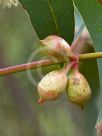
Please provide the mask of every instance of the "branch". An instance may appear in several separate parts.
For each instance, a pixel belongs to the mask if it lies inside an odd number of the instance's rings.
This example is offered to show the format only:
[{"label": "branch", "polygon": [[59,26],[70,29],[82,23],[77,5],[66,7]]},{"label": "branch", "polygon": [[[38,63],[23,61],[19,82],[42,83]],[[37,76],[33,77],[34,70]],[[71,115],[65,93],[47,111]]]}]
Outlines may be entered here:
[{"label": "branch", "polygon": [[[0,74],[1,76],[13,73],[15,73],[28,70],[29,69],[34,69],[41,66],[45,66],[57,64],[65,62],[65,60],[57,62],[58,63],[54,63],[53,61],[47,59],[45,60],[37,61],[30,63],[23,64],[9,67],[0,69]],[[102,52],[98,52],[94,53],[90,53],[84,54],[79,54],[79,60],[91,59],[102,58]]]},{"label": "branch", "polygon": [[96,53],[92,53],[80,54],[79,57],[80,60],[89,59],[93,59],[102,58],[102,52],[94,52]]},{"label": "branch", "polygon": [[85,27],[85,25],[83,21],[82,23],[78,29],[78,30],[75,35],[74,39],[71,45],[72,52],[74,50],[77,45],[77,44],[79,40],[79,38]]}]

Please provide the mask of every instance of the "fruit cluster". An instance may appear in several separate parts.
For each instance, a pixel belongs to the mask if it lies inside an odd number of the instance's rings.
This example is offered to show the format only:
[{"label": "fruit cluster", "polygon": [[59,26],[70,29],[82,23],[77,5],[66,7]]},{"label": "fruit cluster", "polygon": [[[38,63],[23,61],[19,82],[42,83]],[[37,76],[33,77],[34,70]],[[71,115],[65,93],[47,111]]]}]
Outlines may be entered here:
[{"label": "fruit cluster", "polygon": [[66,55],[69,61],[66,62],[68,63],[65,63],[64,67],[58,70],[53,71],[44,76],[38,84],[38,92],[40,97],[38,102],[41,103],[45,102],[43,101],[55,100],[61,96],[65,90],[66,90],[69,100],[73,103],[80,106],[82,109],[86,103],[89,99],[91,95],[91,92],[90,87],[87,81],[83,75],[79,72],[79,60],[77,56],[78,55],[73,54],[69,45],[65,40],[58,36],[49,36],[43,40],[41,40],[42,45],[46,48],[46,50],[45,52],[47,56],[53,56],[57,58],[58,59],[63,58],[65,57],[62,57]]}]

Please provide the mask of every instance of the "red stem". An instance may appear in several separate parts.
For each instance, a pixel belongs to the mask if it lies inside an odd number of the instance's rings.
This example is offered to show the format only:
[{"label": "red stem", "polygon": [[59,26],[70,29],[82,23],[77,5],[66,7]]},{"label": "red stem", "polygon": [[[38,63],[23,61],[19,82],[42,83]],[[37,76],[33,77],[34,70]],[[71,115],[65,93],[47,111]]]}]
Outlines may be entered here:
[{"label": "red stem", "polygon": [[46,66],[49,65],[53,64],[53,62],[47,59],[47,60],[36,61],[34,62],[23,64],[9,67],[1,69],[0,70],[0,75],[5,75],[17,72],[24,71],[24,70],[37,68],[38,64],[39,65],[45,66],[46,64]]},{"label": "red stem", "polygon": [[71,45],[71,49],[73,53],[74,51],[74,50],[76,47],[79,41],[79,37],[80,38],[79,36]]}]

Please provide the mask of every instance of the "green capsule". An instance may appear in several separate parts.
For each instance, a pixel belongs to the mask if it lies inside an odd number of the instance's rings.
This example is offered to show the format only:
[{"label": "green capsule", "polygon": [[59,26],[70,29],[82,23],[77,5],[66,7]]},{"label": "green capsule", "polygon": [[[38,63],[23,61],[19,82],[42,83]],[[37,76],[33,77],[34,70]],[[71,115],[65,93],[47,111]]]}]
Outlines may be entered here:
[{"label": "green capsule", "polygon": [[67,94],[70,101],[75,104],[78,105],[83,109],[85,104],[86,104],[89,99],[91,95],[91,90],[89,85],[87,81],[83,75],[77,70],[76,70],[72,72],[69,77],[67,89]]}]

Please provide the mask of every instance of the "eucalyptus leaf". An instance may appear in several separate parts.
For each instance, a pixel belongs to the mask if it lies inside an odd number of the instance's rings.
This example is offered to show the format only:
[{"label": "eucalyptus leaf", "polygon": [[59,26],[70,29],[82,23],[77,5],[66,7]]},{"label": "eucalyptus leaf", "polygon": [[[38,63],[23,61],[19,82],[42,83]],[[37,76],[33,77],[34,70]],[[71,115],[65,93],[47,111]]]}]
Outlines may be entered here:
[{"label": "eucalyptus leaf", "polygon": [[[91,1],[87,0],[83,1],[78,0],[74,0],[76,6],[81,14],[86,25],[89,31],[91,37],[94,44],[95,51],[102,51],[102,6],[98,0],[97,1],[95,0],[89,0]],[[100,60],[102,59],[98,60],[98,67],[99,71],[100,83],[101,90],[102,92],[102,60]],[[99,115],[97,123],[97,126],[100,124],[101,121],[102,123],[102,93],[101,93],[100,98],[100,102]],[[102,131],[102,127],[97,127],[98,130],[98,132]],[[91,80],[96,80],[94,76],[94,79]]]},{"label": "eucalyptus leaf", "polygon": [[74,36],[74,11],[73,4],[72,0],[28,0],[20,0],[20,1],[22,5],[27,11],[29,15],[33,26],[39,38],[42,39],[49,35],[58,35],[65,39],[67,41],[71,44],[72,41]]}]

